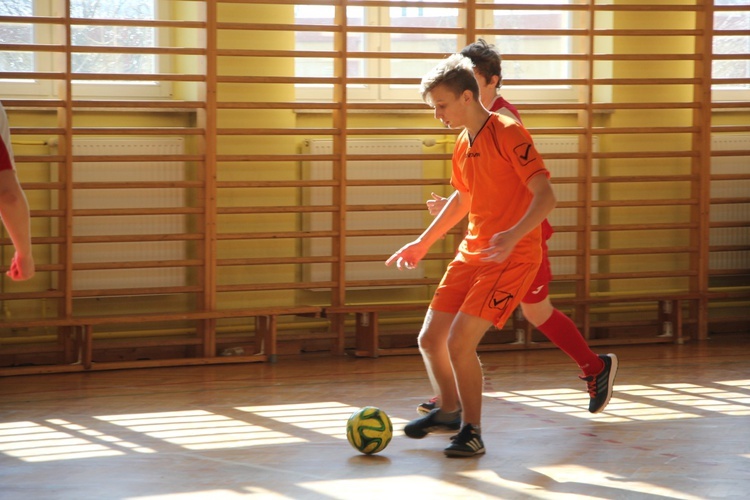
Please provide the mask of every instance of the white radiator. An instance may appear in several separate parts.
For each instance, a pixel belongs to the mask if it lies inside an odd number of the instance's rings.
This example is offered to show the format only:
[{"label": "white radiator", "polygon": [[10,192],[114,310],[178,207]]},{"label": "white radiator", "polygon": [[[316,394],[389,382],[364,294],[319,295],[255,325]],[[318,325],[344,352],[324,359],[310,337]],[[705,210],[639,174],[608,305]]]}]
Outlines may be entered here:
[{"label": "white radiator", "polygon": [[[347,161],[347,179],[354,180],[397,179],[418,179],[423,177],[423,168],[421,160],[398,160],[394,161]],[[354,211],[347,214],[347,230],[423,229],[425,224],[424,213],[417,211],[390,211],[358,212]],[[347,186],[347,205],[388,204],[413,204],[425,201],[421,186],[389,186],[383,187]],[[347,154],[385,155],[390,154],[422,154],[423,148],[421,139],[363,139],[347,141]],[[346,241],[346,255],[389,255],[409,241],[409,236],[373,237],[348,237]],[[397,278],[405,278],[394,266],[387,267],[381,262],[348,263],[346,267],[346,280],[367,280]],[[332,180],[332,163],[328,161],[311,161],[304,165],[304,177],[311,180]],[[305,214],[304,229],[313,231],[331,230],[333,214],[327,213]],[[305,205],[333,205],[332,188],[308,188],[304,199]],[[304,266],[304,281],[329,281],[331,277],[331,264],[312,264]],[[305,254],[311,256],[331,256],[331,244],[328,238],[305,240]],[[332,154],[332,141],[324,139],[311,139],[304,142],[304,153],[328,155]],[[420,278],[425,275],[421,265],[409,274],[409,278]]]},{"label": "white radiator", "polygon": [[[710,222],[745,222],[750,220],[750,204],[744,203],[732,203],[730,204],[712,204],[710,208]],[[709,238],[710,245],[750,245],[750,227],[739,224],[735,227],[710,229]],[[750,180],[712,180],[710,184],[710,195],[712,200],[724,198],[746,198],[750,192]],[[738,251],[736,252],[711,252],[709,258],[709,267],[716,270],[729,269],[750,269],[750,251]],[[717,156],[712,158],[711,167],[711,174],[737,174],[746,175],[750,173],[750,162],[747,153],[744,157],[738,156]],[[731,134],[717,134],[712,136],[712,151],[750,151],[750,135]]]},{"label": "white radiator", "polygon": [[[348,179],[390,179],[421,178],[423,173],[421,160],[388,162],[376,161],[348,161]],[[351,212],[347,214],[347,230],[372,229],[425,228],[424,214],[417,211],[405,212]],[[424,190],[418,186],[390,187],[349,187],[347,191],[348,205],[369,204],[412,204],[424,201]],[[348,141],[348,154],[418,154],[422,152],[422,141],[418,139],[364,139]],[[351,237],[347,239],[347,255],[378,254],[390,254],[406,242],[408,238],[395,237],[361,238]],[[397,270],[384,267],[381,262],[351,263],[347,265],[346,280],[386,279],[403,277]],[[539,136],[534,138],[535,144],[542,155],[553,153],[579,153],[578,136]],[[578,159],[544,159],[554,177],[578,177]],[[331,161],[313,161],[305,165],[305,177],[314,180],[328,180],[332,178]],[[306,205],[333,205],[331,188],[312,188],[304,200]],[[549,243],[550,250],[576,250],[576,233],[556,233]],[[330,281],[330,265],[326,264],[305,265],[304,280],[309,281]],[[331,230],[332,214],[310,214],[305,217],[305,230]],[[552,225],[578,225],[576,208],[554,210],[549,219]],[[304,152],[311,154],[332,154],[332,140],[310,139],[304,143]],[[576,270],[575,257],[556,257],[551,260],[555,274],[574,274]],[[307,241],[305,255],[322,256],[331,255],[330,242],[326,239]],[[577,201],[578,184],[555,184],[556,195],[559,201]],[[421,265],[410,277],[423,277]],[[594,137],[594,151],[598,146],[598,139]],[[599,172],[595,163],[594,176]]]},{"label": "white radiator", "polygon": [[[185,188],[123,188],[119,189],[76,189],[73,198],[73,209],[173,208],[187,206]],[[73,182],[85,182],[181,181],[185,179],[185,162],[155,160],[140,162],[74,162],[73,167]],[[73,219],[73,236],[158,235],[187,232],[187,218],[183,215],[142,215],[124,216],[110,215],[106,216],[78,216]],[[73,244],[73,263],[106,263],[186,259],[187,254],[186,241],[158,241],[153,242],[97,243]],[[78,290],[181,286],[187,283],[186,268],[137,268],[131,269],[83,270],[73,272],[73,289]],[[175,155],[184,153],[184,140],[180,138],[106,138],[74,139],[73,156],[100,155]]]},{"label": "white radiator", "polygon": [[[579,153],[579,136],[534,136],[533,139],[536,147],[544,159],[545,163],[553,178],[578,177],[579,159],[553,159],[545,156],[554,153]],[[560,226],[570,226],[581,225],[583,221],[577,221],[578,208],[554,208],[548,219],[553,228]],[[577,233],[571,232],[556,232],[548,242],[548,246],[551,251],[573,250],[577,249]],[[553,275],[576,274],[576,257],[571,257],[550,257]],[[559,202],[571,202],[578,201],[579,183],[554,184],[555,196]],[[598,160],[594,159],[592,173],[595,176],[599,174]],[[598,214],[595,209],[592,214],[591,224],[598,224]],[[598,137],[593,137],[593,152],[598,151]],[[594,200],[598,199],[598,192],[595,186],[592,196]],[[595,237],[591,242],[594,247],[598,246]],[[592,267],[597,267],[595,258],[592,262]]]}]

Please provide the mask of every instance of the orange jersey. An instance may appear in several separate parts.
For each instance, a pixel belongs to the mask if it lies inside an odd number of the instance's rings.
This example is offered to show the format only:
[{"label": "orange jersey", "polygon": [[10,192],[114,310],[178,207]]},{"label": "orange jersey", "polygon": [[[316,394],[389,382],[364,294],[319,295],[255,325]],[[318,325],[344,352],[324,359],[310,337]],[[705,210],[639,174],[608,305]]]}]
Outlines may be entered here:
[{"label": "orange jersey", "polygon": [[[525,214],[533,197],[526,185],[533,176],[539,174],[550,175],[534,145],[531,136],[522,125],[510,118],[492,113],[472,142],[466,129],[459,135],[453,152],[451,184],[455,189],[471,196],[468,233],[460,245],[458,259],[468,262],[476,262],[481,258],[480,251],[488,247],[490,238],[495,234],[512,228]],[[520,262],[539,262],[542,256],[541,243],[541,230],[538,226],[519,241],[509,259]]]}]

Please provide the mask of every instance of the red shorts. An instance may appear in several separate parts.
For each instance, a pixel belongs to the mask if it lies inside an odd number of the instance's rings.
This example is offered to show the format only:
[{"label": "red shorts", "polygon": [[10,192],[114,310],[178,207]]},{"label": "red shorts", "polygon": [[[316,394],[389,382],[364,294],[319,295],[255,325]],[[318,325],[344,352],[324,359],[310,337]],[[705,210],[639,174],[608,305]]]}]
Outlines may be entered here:
[{"label": "red shorts", "polygon": [[522,300],[523,303],[533,304],[542,302],[549,294],[549,284],[552,279],[552,275],[551,268],[548,256],[548,249],[547,242],[554,232],[553,229],[546,219],[542,222],[542,240],[541,244],[542,250],[542,261],[535,277],[531,285]]},{"label": "red shorts", "polygon": [[448,267],[431,301],[430,309],[453,314],[460,312],[488,320],[499,328],[503,326],[514,310],[520,303],[530,286],[538,268],[538,263],[516,262],[508,261],[497,263],[468,264],[459,260],[454,260]]},{"label": "red shorts", "polygon": [[2,133],[6,131],[0,131],[0,170],[10,170],[14,169],[13,160],[11,153],[10,144],[10,138],[9,134]]}]

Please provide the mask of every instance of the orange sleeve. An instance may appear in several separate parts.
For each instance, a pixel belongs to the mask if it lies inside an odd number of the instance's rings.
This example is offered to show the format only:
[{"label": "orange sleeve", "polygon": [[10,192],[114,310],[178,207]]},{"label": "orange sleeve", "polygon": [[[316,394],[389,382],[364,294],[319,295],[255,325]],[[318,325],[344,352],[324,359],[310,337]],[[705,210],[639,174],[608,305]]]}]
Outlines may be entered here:
[{"label": "orange sleeve", "polygon": [[501,142],[500,147],[516,172],[519,177],[526,185],[533,176],[543,172],[549,179],[549,173],[546,168],[543,159],[537,150],[529,133],[521,126],[515,126],[511,125],[506,127],[500,139]]},{"label": "orange sleeve", "polygon": [[469,188],[464,182],[461,170],[462,159],[465,155],[469,145],[468,135],[465,129],[459,135],[454,146],[452,157],[452,172],[450,182],[451,184],[457,191],[468,192]]}]

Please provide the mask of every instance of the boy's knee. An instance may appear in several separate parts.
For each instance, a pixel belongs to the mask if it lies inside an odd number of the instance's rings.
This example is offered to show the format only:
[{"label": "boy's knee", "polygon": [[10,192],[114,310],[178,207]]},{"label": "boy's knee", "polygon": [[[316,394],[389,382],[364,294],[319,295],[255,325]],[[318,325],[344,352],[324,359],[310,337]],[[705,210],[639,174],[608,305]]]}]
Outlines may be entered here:
[{"label": "boy's knee", "polygon": [[522,303],[521,306],[525,319],[535,327],[540,326],[548,320],[554,311],[554,308],[549,300],[545,300],[541,302],[533,304]]},{"label": "boy's knee", "polygon": [[464,338],[463,340],[460,335],[452,335],[448,337],[447,346],[451,360],[455,361],[463,359],[469,355],[474,355],[475,351],[472,346],[468,345]]},{"label": "boy's knee", "polygon": [[421,331],[418,337],[418,346],[421,352],[430,353],[436,351],[437,343],[433,335],[429,335],[429,331]]}]

